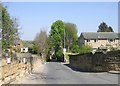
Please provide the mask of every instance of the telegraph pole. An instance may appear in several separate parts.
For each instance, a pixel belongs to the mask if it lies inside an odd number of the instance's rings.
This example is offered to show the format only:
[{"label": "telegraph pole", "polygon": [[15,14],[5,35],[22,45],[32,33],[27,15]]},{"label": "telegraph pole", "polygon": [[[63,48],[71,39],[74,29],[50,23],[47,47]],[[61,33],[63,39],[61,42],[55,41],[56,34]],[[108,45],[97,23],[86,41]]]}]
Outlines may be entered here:
[{"label": "telegraph pole", "polygon": [[65,27],[64,30],[64,47],[63,51],[64,55],[64,62],[66,59],[66,53],[65,42]]}]

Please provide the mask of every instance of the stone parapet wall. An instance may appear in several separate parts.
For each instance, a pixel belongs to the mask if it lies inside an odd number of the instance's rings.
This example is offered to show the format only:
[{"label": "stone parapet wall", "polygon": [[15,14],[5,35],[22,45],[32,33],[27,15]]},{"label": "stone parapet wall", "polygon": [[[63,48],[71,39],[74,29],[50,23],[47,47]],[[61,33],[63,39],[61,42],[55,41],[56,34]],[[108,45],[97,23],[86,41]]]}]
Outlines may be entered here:
[{"label": "stone parapet wall", "polygon": [[42,65],[42,61],[41,58],[36,55],[32,55],[33,59],[34,57],[33,62],[33,69],[34,69],[39,66]]},{"label": "stone parapet wall", "polygon": [[108,71],[113,70],[120,71],[120,50],[116,51],[112,51],[105,53],[101,52],[97,52],[94,54],[90,53],[92,52],[83,54],[72,55],[69,55],[70,59],[69,57],[69,61],[70,65],[79,69],[82,71],[96,71],[94,72],[99,71]]},{"label": "stone parapet wall", "polygon": [[[1,71],[0,78],[0,84],[8,84],[17,79],[18,79],[24,75],[25,74],[30,73],[32,72],[30,71],[39,65],[41,65],[41,61],[40,57],[39,57],[36,55],[34,55],[34,56],[29,53],[18,53],[14,55],[11,59],[11,63],[9,64],[8,64],[6,59],[3,55],[2,64],[0,67],[0,73]],[[27,59],[26,60],[26,63],[23,62],[23,58]]]}]

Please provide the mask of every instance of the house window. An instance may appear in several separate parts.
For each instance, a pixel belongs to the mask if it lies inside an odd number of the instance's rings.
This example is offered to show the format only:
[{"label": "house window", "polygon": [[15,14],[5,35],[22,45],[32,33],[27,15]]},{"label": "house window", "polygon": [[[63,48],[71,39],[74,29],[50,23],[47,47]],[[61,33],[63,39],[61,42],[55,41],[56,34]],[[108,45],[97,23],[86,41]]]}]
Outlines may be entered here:
[{"label": "house window", "polygon": [[115,38],[114,41],[115,43]]},{"label": "house window", "polygon": [[113,42],[113,39],[109,39],[109,42]]},{"label": "house window", "polygon": [[87,42],[90,42],[89,38],[88,40],[87,38]]},{"label": "house window", "polygon": [[98,42],[97,38],[96,40],[95,38],[94,42]]}]

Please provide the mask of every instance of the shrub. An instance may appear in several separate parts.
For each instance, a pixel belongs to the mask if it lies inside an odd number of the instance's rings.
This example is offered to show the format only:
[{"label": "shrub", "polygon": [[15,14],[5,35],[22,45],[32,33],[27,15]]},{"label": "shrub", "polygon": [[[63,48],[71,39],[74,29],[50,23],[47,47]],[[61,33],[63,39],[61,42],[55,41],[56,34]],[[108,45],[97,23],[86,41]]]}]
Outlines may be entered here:
[{"label": "shrub", "polygon": [[66,59],[69,60],[69,56],[66,52]]},{"label": "shrub", "polygon": [[56,53],[55,57],[56,56],[57,57],[57,61],[64,61],[63,57],[64,59],[64,57],[62,49],[59,49]]},{"label": "shrub", "polygon": [[82,45],[84,46],[80,47],[80,49],[79,53],[84,53],[91,52],[92,51],[92,47],[88,45]]},{"label": "shrub", "polygon": [[79,45],[74,45],[71,50],[73,54],[74,53],[79,53],[80,52],[80,48]]}]

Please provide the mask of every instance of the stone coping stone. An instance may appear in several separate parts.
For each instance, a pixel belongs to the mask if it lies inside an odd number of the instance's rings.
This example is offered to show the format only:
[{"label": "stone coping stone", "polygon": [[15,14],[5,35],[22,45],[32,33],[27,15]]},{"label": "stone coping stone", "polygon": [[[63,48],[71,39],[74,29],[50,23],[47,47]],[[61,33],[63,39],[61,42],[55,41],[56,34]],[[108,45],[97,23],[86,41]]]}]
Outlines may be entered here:
[{"label": "stone coping stone", "polygon": [[120,71],[116,71],[110,70],[112,71],[108,71],[108,73],[115,74],[120,74]]}]

